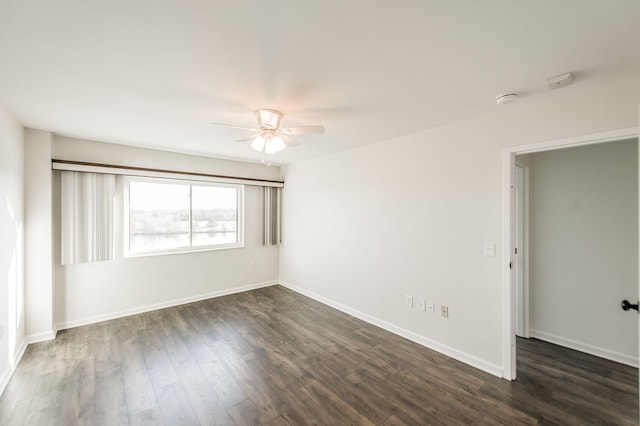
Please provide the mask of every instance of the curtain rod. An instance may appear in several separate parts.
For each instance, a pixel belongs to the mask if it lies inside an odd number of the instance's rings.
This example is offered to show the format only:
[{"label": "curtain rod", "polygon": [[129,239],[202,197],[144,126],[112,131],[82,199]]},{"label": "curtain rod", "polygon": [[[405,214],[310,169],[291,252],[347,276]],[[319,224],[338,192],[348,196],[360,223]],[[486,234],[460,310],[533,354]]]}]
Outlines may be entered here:
[{"label": "curtain rod", "polygon": [[[274,180],[223,175],[162,169],[118,165],[77,161],[67,160],[52,159],[52,169],[57,170],[91,171],[90,168],[105,169],[110,169],[116,171],[125,171],[142,172],[141,174],[147,176],[155,174],[174,175],[178,175],[188,177],[215,179],[229,181],[233,181],[256,185],[280,187],[284,187],[284,181],[280,180]],[[106,170],[94,170],[98,172],[106,173]]]}]

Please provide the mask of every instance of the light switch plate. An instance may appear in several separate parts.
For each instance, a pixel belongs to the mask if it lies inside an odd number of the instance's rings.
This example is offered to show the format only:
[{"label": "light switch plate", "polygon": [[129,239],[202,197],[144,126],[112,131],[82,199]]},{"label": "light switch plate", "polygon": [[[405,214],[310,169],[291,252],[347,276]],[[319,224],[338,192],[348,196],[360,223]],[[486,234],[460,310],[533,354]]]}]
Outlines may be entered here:
[{"label": "light switch plate", "polygon": [[496,247],[494,242],[485,242],[484,245],[484,255],[490,257],[495,257]]}]

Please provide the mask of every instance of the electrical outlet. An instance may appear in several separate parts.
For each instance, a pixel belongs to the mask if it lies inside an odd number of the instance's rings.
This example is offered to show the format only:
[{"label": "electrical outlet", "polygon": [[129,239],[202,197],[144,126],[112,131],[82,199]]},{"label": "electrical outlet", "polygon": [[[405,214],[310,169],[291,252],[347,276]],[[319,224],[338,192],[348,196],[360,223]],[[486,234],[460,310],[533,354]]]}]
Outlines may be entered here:
[{"label": "electrical outlet", "polygon": [[423,298],[418,298],[417,301],[417,306],[419,310],[426,311],[426,300]]},{"label": "electrical outlet", "polygon": [[404,299],[404,303],[406,307],[412,308],[413,306],[413,296],[408,294],[405,294]]},{"label": "electrical outlet", "polygon": [[444,317],[449,317],[448,306],[441,305],[441,316]]},{"label": "electrical outlet", "polygon": [[435,303],[432,301],[428,301],[427,303],[426,301],[427,308],[427,312],[433,314],[435,313]]}]

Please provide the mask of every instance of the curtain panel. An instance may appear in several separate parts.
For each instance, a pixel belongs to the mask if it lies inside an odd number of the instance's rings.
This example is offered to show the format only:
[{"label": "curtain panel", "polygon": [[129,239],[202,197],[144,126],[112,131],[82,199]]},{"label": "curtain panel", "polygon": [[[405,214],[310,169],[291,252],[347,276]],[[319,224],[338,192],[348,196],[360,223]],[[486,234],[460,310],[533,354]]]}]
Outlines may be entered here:
[{"label": "curtain panel", "polygon": [[282,189],[274,187],[263,187],[263,245],[268,246],[281,244],[281,199]]},{"label": "curtain panel", "polygon": [[114,217],[115,175],[67,171],[61,171],[61,265],[109,260],[114,259]]}]

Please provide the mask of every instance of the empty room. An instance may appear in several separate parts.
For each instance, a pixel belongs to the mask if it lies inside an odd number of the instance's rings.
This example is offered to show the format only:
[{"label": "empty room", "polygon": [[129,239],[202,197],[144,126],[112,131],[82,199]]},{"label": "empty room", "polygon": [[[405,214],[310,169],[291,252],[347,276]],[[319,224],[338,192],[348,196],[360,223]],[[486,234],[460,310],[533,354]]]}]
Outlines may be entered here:
[{"label": "empty room", "polygon": [[0,0],[0,425],[285,425],[638,424],[639,281],[638,140],[640,117],[640,3],[636,1],[347,1],[90,1]]}]

